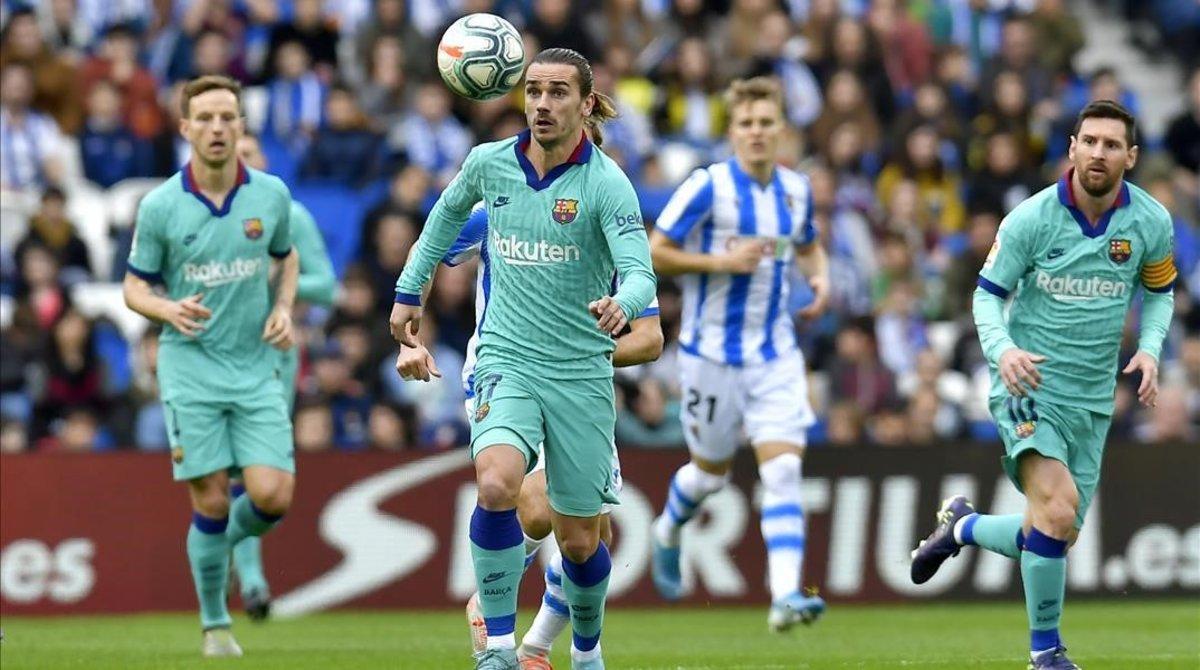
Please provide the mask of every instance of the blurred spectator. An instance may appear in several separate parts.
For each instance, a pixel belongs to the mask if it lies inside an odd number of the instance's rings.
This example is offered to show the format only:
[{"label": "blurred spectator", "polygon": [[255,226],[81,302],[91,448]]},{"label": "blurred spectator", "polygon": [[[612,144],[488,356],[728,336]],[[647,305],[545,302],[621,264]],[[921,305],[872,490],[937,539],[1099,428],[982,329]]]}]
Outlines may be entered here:
[{"label": "blurred spectator", "polygon": [[976,115],[979,103],[976,87],[976,83],[970,61],[965,51],[959,47],[951,46],[941,52],[936,61],[934,82],[944,90],[957,121],[967,121]]},{"label": "blurred spectator", "polygon": [[983,169],[971,175],[968,187],[968,207],[974,211],[985,210],[994,211],[1005,215],[1030,196],[1041,189],[1043,184],[1036,174],[1028,168],[1015,136],[1001,130],[986,139],[986,150]]},{"label": "blurred spectator", "polygon": [[887,403],[872,413],[868,413],[869,418],[867,434],[871,442],[876,445],[885,447],[904,446],[909,444],[914,436],[919,436],[920,429],[914,426],[911,433],[906,408],[895,400]]},{"label": "blurred spectator", "polygon": [[77,75],[75,66],[61,54],[54,51],[46,44],[33,11],[27,9],[14,11],[11,15],[0,39],[0,65],[20,64],[26,66],[32,78],[30,97],[26,104],[36,110],[51,115],[63,132],[76,133],[82,123],[82,107],[77,88]]},{"label": "blurred spectator", "polygon": [[374,42],[366,60],[366,79],[359,88],[360,101],[363,112],[377,132],[385,132],[396,124],[403,115],[407,102],[404,95],[407,63],[399,38],[389,35],[383,35]]},{"label": "blurred spectator", "polygon": [[879,305],[876,323],[876,332],[882,361],[897,377],[915,370],[916,354],[928,345],[925,321],[921,312],[921,294],[919,286],[914,281],[892,281]]},{"label": "blurred spectator", "polygon": [[303,150],[321,123],[326,88],[318,76],[309,70],[310,64],[309,56],[300,42],[290,41],[281,44],[274,53],[275,77],[267,82],[268,104],[264,133],[297,152]]},{"label": "blurred spectator", "polygon": [[906,15],[905,3],[898,0],[874,0],[866,17],[867,23],[880,46],[884,64],[894,91],[901,96],[910,96],[917,85],[927,80],[932,69],[933,46],[924,26]]},{"label": "blurred spectator", "polygon": [[831,156],[831,148],[835,129],[846,123],[853,123],[858,147],[857,153],[877,153],[881,150],[882,131],[859,78],[851,70],[839,70],[828,79],[825,95],[825,105],[811,129],[811,135],[815,147],[820,155]]},{"label": "blurred spectator", "polygon": [[157,98],[157,86],[153,74],[139,63],[139,46],[137,34],[129,26],[117,24],[107,29],[95,55],[83,64],[80,74],[82,94],[86,100],[99,80],[108,80],[120,90],[123,102],[122,113],[125,123],[138,138],[147,139],[154,137],[163,127],[164,117]]},{"label": "blurred spectator", "polygon": [[970,313],[973,293],[977,284],[979,273],[993,246],[1001,219],[996,212],[989,210],[978,210],[971,214],[967,229],[967,249],[953,258],[944,274],[944,285],[942,303],[939,313],[942,319],[952,320]]},{"label": "blurred spectator", "polygon": [[455,267],[442,266],[437,269],[433,289],[429,297],[428,303],[439,316],[439,340],[456,351],[465,351],[469,340],[476,330],[476,263],[468,262]]},{"label": "blurred spectator", "polygon": [[[651,122],[647,114],[620,98],[614,98],[614,104],[619,115],[603,125],[603,147],[605,152],[611,156],[618,155],[622,160],[622,168],[636,184],[640,176],[644,159],[653,152],[656,142]],[[595,64],[593,70],[595,91],[611,92],[616,90],[611,69],[603,64]],[[514,122],[512,127],[518,132],[523,129],[526,123],[522,114],[513,111],[506,118]],[[516,134],[516,132],[499,131],[496,139]]]},{"label": "blurred spectator", "polygon": [[21,269],[17,295],[22,305],[30,309],[39,330],[48,331],[57,321],[68,305],[68,297],[58,279],[59,267],[53,252],[38,244],[30,244],[23,249],[18,259],[18,265]]},{"label": "blurred spectator", "polygon": [[679,403],[667,398],[665,387],[655,378],[645,378],[635,386],[626,389],[626,397],[631,411],[618,412],[616,424],[616,439],[619,445],[653,448],[676,447],[684,442],[682,425],[678,420]]},{"label": "blurred spectator", "polygon": [[1050,76],[1060,76],[1072,72],[1072,59],[1084,47],[1085,41],[1080,20],[1069,12],[1065,0],[1038,0],[1036,8],[1030,16],[1030,22],[1034,31],[1038,59]]},{"label": "blurred spectator", "polygon": [[383,451],[395,452],[411,450],[414,446],[411,426],[401,408],[393,403],[375,403],[371,409],[368,422],[369,444],[372,449]]},{"label": "blurred spectator", "polygon": [[394,211],[385,214],[379,219],[373,235],[373,245],[369,254],[364,260],[376,302],[378,313],[388,312],[395,299],[395,283],[407,260],[408,254],[419,233],[411,217],[402,212]]},{"label": "blurred spectator", "polygon": [[333,81],[338,65],[337,45],[339,37],[337,31],[330,27],[323,16],[322,0],[292,0],[292,19],[290,23],[277,23],[271,30],[266,62],[268,66],[264,74],[265,80],[284,75],[279,70],[278,52],[288,43],[298,43],[307,54],[309,63],[318,76],[326,83]]},{"label": "blurred spectator", "polygon": [[29,441],[28,434],[23,423],[18,421],[5,419],[0,421],[0,453],[7,454],[14,454],[21,453],[29,449]]},{"label": "blurred spectator", "polygon": [[864,432],[865,424],[863,413],[853,401],[837,401],[828,409],[826,424],[826,435],[830,444],[837,446],[857,446],[863,444],[865,436]]},{"label": "blurred spectator", "polygon": [[160,329],[155,326],[144,331],[136,349],[133,381],[130,396],[135,412],[135,424],[133,434],[134,445],[140,450],[151,451],[166,450],[169,445],[164,411],[160,396],[157,375],[157,363]]},{"label": "blurred spectator", "polygon": [[724,106],[713,65],[711,52],[706,42],[700,38],[688,37],[679,44],[674,61],[674,72],[664,83],[663,92],[656,114],[659,132],[667,136],[705,147],[721,137],[725,125]]},{"label": "blurred spectator", "polygon": [[607,45],[606,49],[616,46],[639,53],[655,36],[655,27],[640,0],[610,0],[604,3],[604,11],[593,15],[595,20],[588,25],[588,32],[595,35],[600,43]]},{"label": "blurred spectator", "polygon": [[[49,0],[37,6],[42,29],[49,47],[73,62],[78,62],[96,36],[92,27],[77,10],[77,0]],[[160,3],[165,2],[169,4],[172,0],[155,0]]]},{"label": "blurred spectator", "polygon": [[1166,208],[1172,219],[1175,244],[1174,261],[1180,277],[1179,283],[1186,284],[1200,272],[1200,229],[1184,215],[1174,191],[1172,181],[1165,175],[1154,176],[1143,182],[1143,186],[1151,196]]},{"label": "blurred spectator", "polygon": [[126,178],[140,176],[150,176],[154,171],[155,160],[153,146],[150,142],[134,135],[121,114],[123,103],[120,90],[108,80],[100,80],[94,84],[87,100],[88,113],[79,142],[85,178],[105,189]]},{"label": "blurred spectator", "polygon": [[826,86],[835,72],[844,69],[854,72],[863,84],[877,119],[894,119],[896,100],[881,58],[878,42],[863,24],[850,17],[842,17],[832,25],[830,35],[825,40],[831,49],[815,67],[819,78]]},{"label": "blurred spectator", "polygon": [[381,136],[369,128],[369,123],[359,107],[353,91],[344,85],[335,85],[330,90],[325,103],[326,125],[318,130],[308,149],[299,175],[304,179],[326,180],[348,186],[362,186],[373,181],[381,174],[383,157]]},{"label": "blurred spectator", "polygon": [[1193,200],[1200,198],[1200,67],[1191,72],[1188,82],[1188,108],[1171,121],[1165,136],[1164,145],[1177,167],[1176,184]]},{"label": "blurred spectator", "polygon": [[208,75],[224,75],[232,77],[242,82],[247,82],[251,79],[234,58],[233,46],[226,34],[213,29],[205,29],[193,38],[190,78]]},{"label": "blurred spectator", "polygon": [[440,82],[430,82],[420,85],[415,94],[413,109],[393,131],[388,139],[391,150],[405,152],[409,161],[420,166],[433,175],[439,189],[444,187],[453,178],[472,145],[472,138],[468,130],[451,113],[451,102],[449,90]]},{"label": "blurred spectator", "polygon": [[932,396],[932,407],[924,407],[932,421],[932,427],[940,438],[956,438],[962,430],[963,422],[962,411],[972,392],[968,375],[952,370],[946,370],[940,355],[932,349],[927,348],[917,352],[915,369],[898,379],[897,384],[900,395],[910,398],[910,410],[917,404],[929,401],[917,399],[924,394]]},{"label": "blurred spectator", "polygon": [[879,199],[886,204],[891,201],[901,180],[913,180],[917,185],[920,208],[929,218],[932,228],[925,228],[920,232],[926,236],[926,244],[931,247],[944,235],[961,231],[964,225],[965,209],[960,196],[961,181],[958,175],[946,166],[939,154],[939,136],[932,126],[919,126],[908,133],[905,139],[904,151],[898,155],[898,159],[884,168],[879,177],[877,186]]},{"label": "blurred spectator", "polygon": [[378,45],[382,37],[399,46],[403,54],[401,61],[408,76],[415,80],[424,80],[436,72],[435,44],[418,30],[414,22],[406,19],[406,0],[374,0],[371,17],[355,37],[355,53],[361,71],[356,75],[359,80],[371,78],[372,60],[378,67]]},{"label": "blurred spectator", "polygon": [[894,378],[890,371],[879,363],[874,321],[868,317],[849,319],[836,335],[836,352],[829,369],[830,387],[830,396],[854,402],[866,416],[870,416],[895,399],[895,387]]},{"label": "blurred spectator", "polygon": [[[191,74],[190,70],[195,56],[192,51],[192,45],[176,19],[173,0],[153,0],[154,10],[153,16],[143,36],[143,42],[146,52],[146,65],[161,87],[186,79]],[[55,0],[55,4],[71,5],[73,0]],[[82,44],[90,42],[90,38]]]},{"label": "blurred spectator", "polygon": [[424,447],[443,449],[458,446],[456,440],[465,433],[466,423],[463,409],[466,398],[461,378],[464,361],[463,352],[448,346],[439,339],[438,321],[423,317],[419,335],[421,342],[430,352],[442,376],[427,382],[401,379],[395,368],[395,351],[379,365],[379,375],[391,399],[400,404],[414,407],[420,428],[420,441]]},{"label": "blurred spectator", "polygon": [[426,215],[439,193],[432,188],[431,175],[421,166],[410,163],[392,176],[387,195],[370,209],[364,217],[362,235],[363,244],[359,254],[360,258],[367,258],[372,254],[375,232],[379,221],[385,214],[400,213],[409,217],[416,226],[423,226]]},{"label": "blurred spectator", "polygon": [[311,352],[313,371],[318,395],[331,414],[332,426],[332,444],[339,450],[361,450],[367,448],[367,421],[372,401],[363,382],[354,378],[351,364],[346,358],[339,343],[335,340],[329,340],[323,347]]},{"label": "blurred spectator", "polygon": [[979,88],[985,99],[985,104],[990,101],[987,97],[994,91],[998,92],[996,79],[1002,71],[1011,71],[1016,73],[1023,83],[1031,105],[1046,99],[1052,91],[1051,73],[1039,62],[1037,36],[1029,19],[1019,16],[1012,16],[1004,23],[1000,52],[984,68]]},{"label": "blurred spectator", "polygon": [[111,437],[107,435],[95,411],[86,407],[71,407],[65,411],[62,417],[55,420],[50,427],[51,433],[37,442],[39,451],[58,453],[86,453],[96,450],[105,450],[113,447]]},{"label": "blurred spectator", "polygon": [[870,166],[876,162],[877,156],[864,154],[863,140],[864,134],[859,123],[855,121],[846,121],[833,128],[829,139],[827,160],[830,168],[836,174],[837,180],[836,200],[839,207],[846,207],[854,210],[866,217],[873,226],[878,225],[883,217],[883,209],[876,197],[873,174]]},{"label": "blurred spectator", "polygon": [[592,36],[584,27],[581,16],[572,0],[533,0],[532,18],[525,30],[532,34],[544,48],[552,47],[564,47],[574,49],[590,60],[599,59],[600,53]]},{"label": "blurred spectator", "polygon": [[772,75],[778,78],[782,86],[787,117],[791,124],[804,129],[812,124],[822,112],[821,87],[810,67],[799,56],[803,46],[793,34],[793,25],[785,13],[776,11],[765,14],[762,18],[754,39],[753,62],[746,75]]},{"label": "blurred spectator", "polygon": [[831,291],[831,309],[839,315],[860,316],[870,314],[872,309],[871,286],[877,267],[874,250],[874,242],[868,221],[863,214],[837,199],[837,177],[828,169],[818,167],[809,171],[813,198],[814,222],[822,244],[828,253]]},{"label": "blurred spectator", "polygon": [[39,192],[48,185],[61,183],[64,175],[63,154],[63,138],[56,123],[50,117],[31,109],[33,90],[32,72],[27,65],[7,64],[0,68],[0,144],[3,148],[4,159],[0,162],[0,190],[26,194]]},{"label": "blurred spectator", "polygon": [[67,411],[76,408],[99,409],[105,404],[104,387],[104,365],[95,352],[92,324],[78,311],[68,308],[52,326],[49,342],[41,361],[44,372],[44,388],[35,403],[35,425],[38,435],[54,430],[52,424],[58,419],[67,417]]},{"label": "blurred spectator", "polygon": [[53,256],[58,270],[58,280],[68,285],[91,279],[92,268],[87,245],[80,239],[74,226],[66,216],[66,194],[58,187],[50,187],[42,195],[40,207],[30,220],[29,230],[17,246],[18,271],[24,276],[26,269],[26,251],[31,247],[39,247]]},{"label": "blurred spectator", "polygon": [[297,404],[293,421],[294,427],[294,444],[297,451],[303,453],[316,453],[328,451],[333,447],[334,436],[332,412],[328,403],[318,396],[300,400]]},{"label": "blurred spectator", "polygon": [[913,105],[894,124],[893,136],[889,138],[892,152],[902,150],[903,139],[912,129],[926,124],[936,129],[942,141],[938,152],[949,167],[957,168],[961,166],[966,140],[963,124],[951,106],[945,90],[936,83],[926,82],[916,87],[913,96]]},{"label": "blurred spectator", "polygon": [[37,362],[44,331],[39,328],[32,310],[25,305],[15,311],[12,322],[4,325],[0,333],[0,341],[4,342],[0,350],[0,419],[7,421],[11,420],[23,426],[28,424],[33,414],[33,386],[39,384]]},{"label": "blurred spectator", "polygon": [[973,138],[968,149],[968,166],[975,170],[983,169],[986,153],[986,139],[998,132],[1006,132],[1015,137],[1023,159],[1033,164],[1040,164],[1045,151],[1044,137],[1034,135],[1032,128],[1032,119],[1026,86],[1018,73],[1011,71],[1004,71],[997,74],[994,81],[995,91],[994,97],[987,103],[983,112],[972,121]]}]

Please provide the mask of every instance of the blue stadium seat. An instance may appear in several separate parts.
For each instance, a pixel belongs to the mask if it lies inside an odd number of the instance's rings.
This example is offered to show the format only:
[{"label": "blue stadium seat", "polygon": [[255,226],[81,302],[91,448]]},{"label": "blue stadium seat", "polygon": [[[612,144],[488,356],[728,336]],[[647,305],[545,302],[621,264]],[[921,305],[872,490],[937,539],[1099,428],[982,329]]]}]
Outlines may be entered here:
[{"label": "blue stadium seat", "polygon": [[307,207],[313,215],[324,238],[336,275],[341,277],[347,265],[353,262],[359,246],[362,220],[367,201],[360,192],[342,186],[306,183],[292,186],[292,197]]}]

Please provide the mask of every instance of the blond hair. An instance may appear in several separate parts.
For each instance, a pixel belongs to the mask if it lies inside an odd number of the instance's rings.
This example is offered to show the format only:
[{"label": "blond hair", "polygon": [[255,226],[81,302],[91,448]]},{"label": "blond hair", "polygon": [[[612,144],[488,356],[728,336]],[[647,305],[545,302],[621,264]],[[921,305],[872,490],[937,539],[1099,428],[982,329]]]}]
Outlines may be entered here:
[{"label": "blond hair", "polygon": [[782,88],[776,78],[767,76],[759,76],[751,78],[734,80],[725,91],[724,98],[727,110],[731,110],[735,107],[745,103],[765,100],[775,103],[782,112],[783,104]]},{"label": "blond hair", "polygon": [[237,101],[239,111],[241,107],[241,97],[242,87],[237,81],[229,77],[221,75],[205,75],[189,81],[183,88],[181,103],[182,118],[188,118],[191,98],[213,90],[227,90],[233,93]]}]

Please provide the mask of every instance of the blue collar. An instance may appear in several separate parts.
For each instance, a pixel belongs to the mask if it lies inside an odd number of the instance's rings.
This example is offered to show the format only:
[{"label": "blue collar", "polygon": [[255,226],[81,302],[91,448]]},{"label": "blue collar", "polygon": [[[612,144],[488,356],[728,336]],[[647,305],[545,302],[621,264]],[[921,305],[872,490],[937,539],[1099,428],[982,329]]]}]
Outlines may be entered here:
[{"label": "blue collar", "polygon": [[764,184],[759,182],[742,168],[738,162],[736,157],[730,157],[728,161],[733,179],[737,182],[742,182],[749,185],[757,186],[762,191],[774,185],[777,189],[781,187],[779,176],[779,171],[777,167],[773,167],[770,183]]},{"label": "blue collar", "polygon": [[581,165],[587,163],[591,158],[593,147],[592,143],[582,131],[579,143],[565,162],[548,171],[544,177],[539,180],[537,172],[525,153],[531,142],[531,131],[527,129],[518,134],[514,149],[518,163],[521,167],[526,177],[527,184],[537,192],[547,188],[573,165]]},{"label": "blue collar", "polygon": [[1077,206],[1071,185],[1074,172],[1073,166],[1058,179],[1057,194],[1059,201],[1072,215],[1079,226],[1082,233],[1085,237],[1092,238],[1103,236],[1112,217],[1118,209],[1127,206],[1131,201],[1131,196],[1127,182],[1122,181],[1118,195],[1112,207],[1103,213],[1094,227],[1082,211]]},{"label": "blue collar", "polygon": [[183,189],[195,197],[208,208],[214,217],[222,217],[229,213],[235,196],[239,188],[250,181],[250,174],[241,161],[237,161],[237,174],[233,188],[226,196],[223,204],[219,207],[206,197],[197,187],[190,160],[181,172]]}]

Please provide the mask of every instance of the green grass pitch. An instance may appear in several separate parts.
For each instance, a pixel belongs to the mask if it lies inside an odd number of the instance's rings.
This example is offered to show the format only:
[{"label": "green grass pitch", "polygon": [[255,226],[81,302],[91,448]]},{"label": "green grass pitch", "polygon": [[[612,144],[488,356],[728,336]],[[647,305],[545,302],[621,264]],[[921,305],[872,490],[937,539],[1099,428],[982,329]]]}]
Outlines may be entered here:
[{"label": "green grass pitch", "polygon": [[[1022,669],[1027,641],[1023,606],[1016,602],[1003,604],[878,606],[833,605],[827,617],[811,628],[800,627],[784,636],[766,632],[764,608],[613,609],[607,617],[603,643],[608,669],[621,670],[916,668]],[[199,658],[199,637],[194,616],[183,614],[60,618],[0,617],[5,639],[0,645],[0,663],[4,670],[77,668],[90,670],[241,669],[472,669],[465,622],[459,610],[391,612],[338,612],[254,625],[239,617],[234,630],[247,655],[244,659],[208,660]],[[1200,669],[1200,602],[1078,602],[1068,604],[1063,630],[1074,660],[1087,670]],[[566,634],[555,647],[555,668],[568,669]],[[518,624],[529,625],[533,612],[523,611]]]}]

